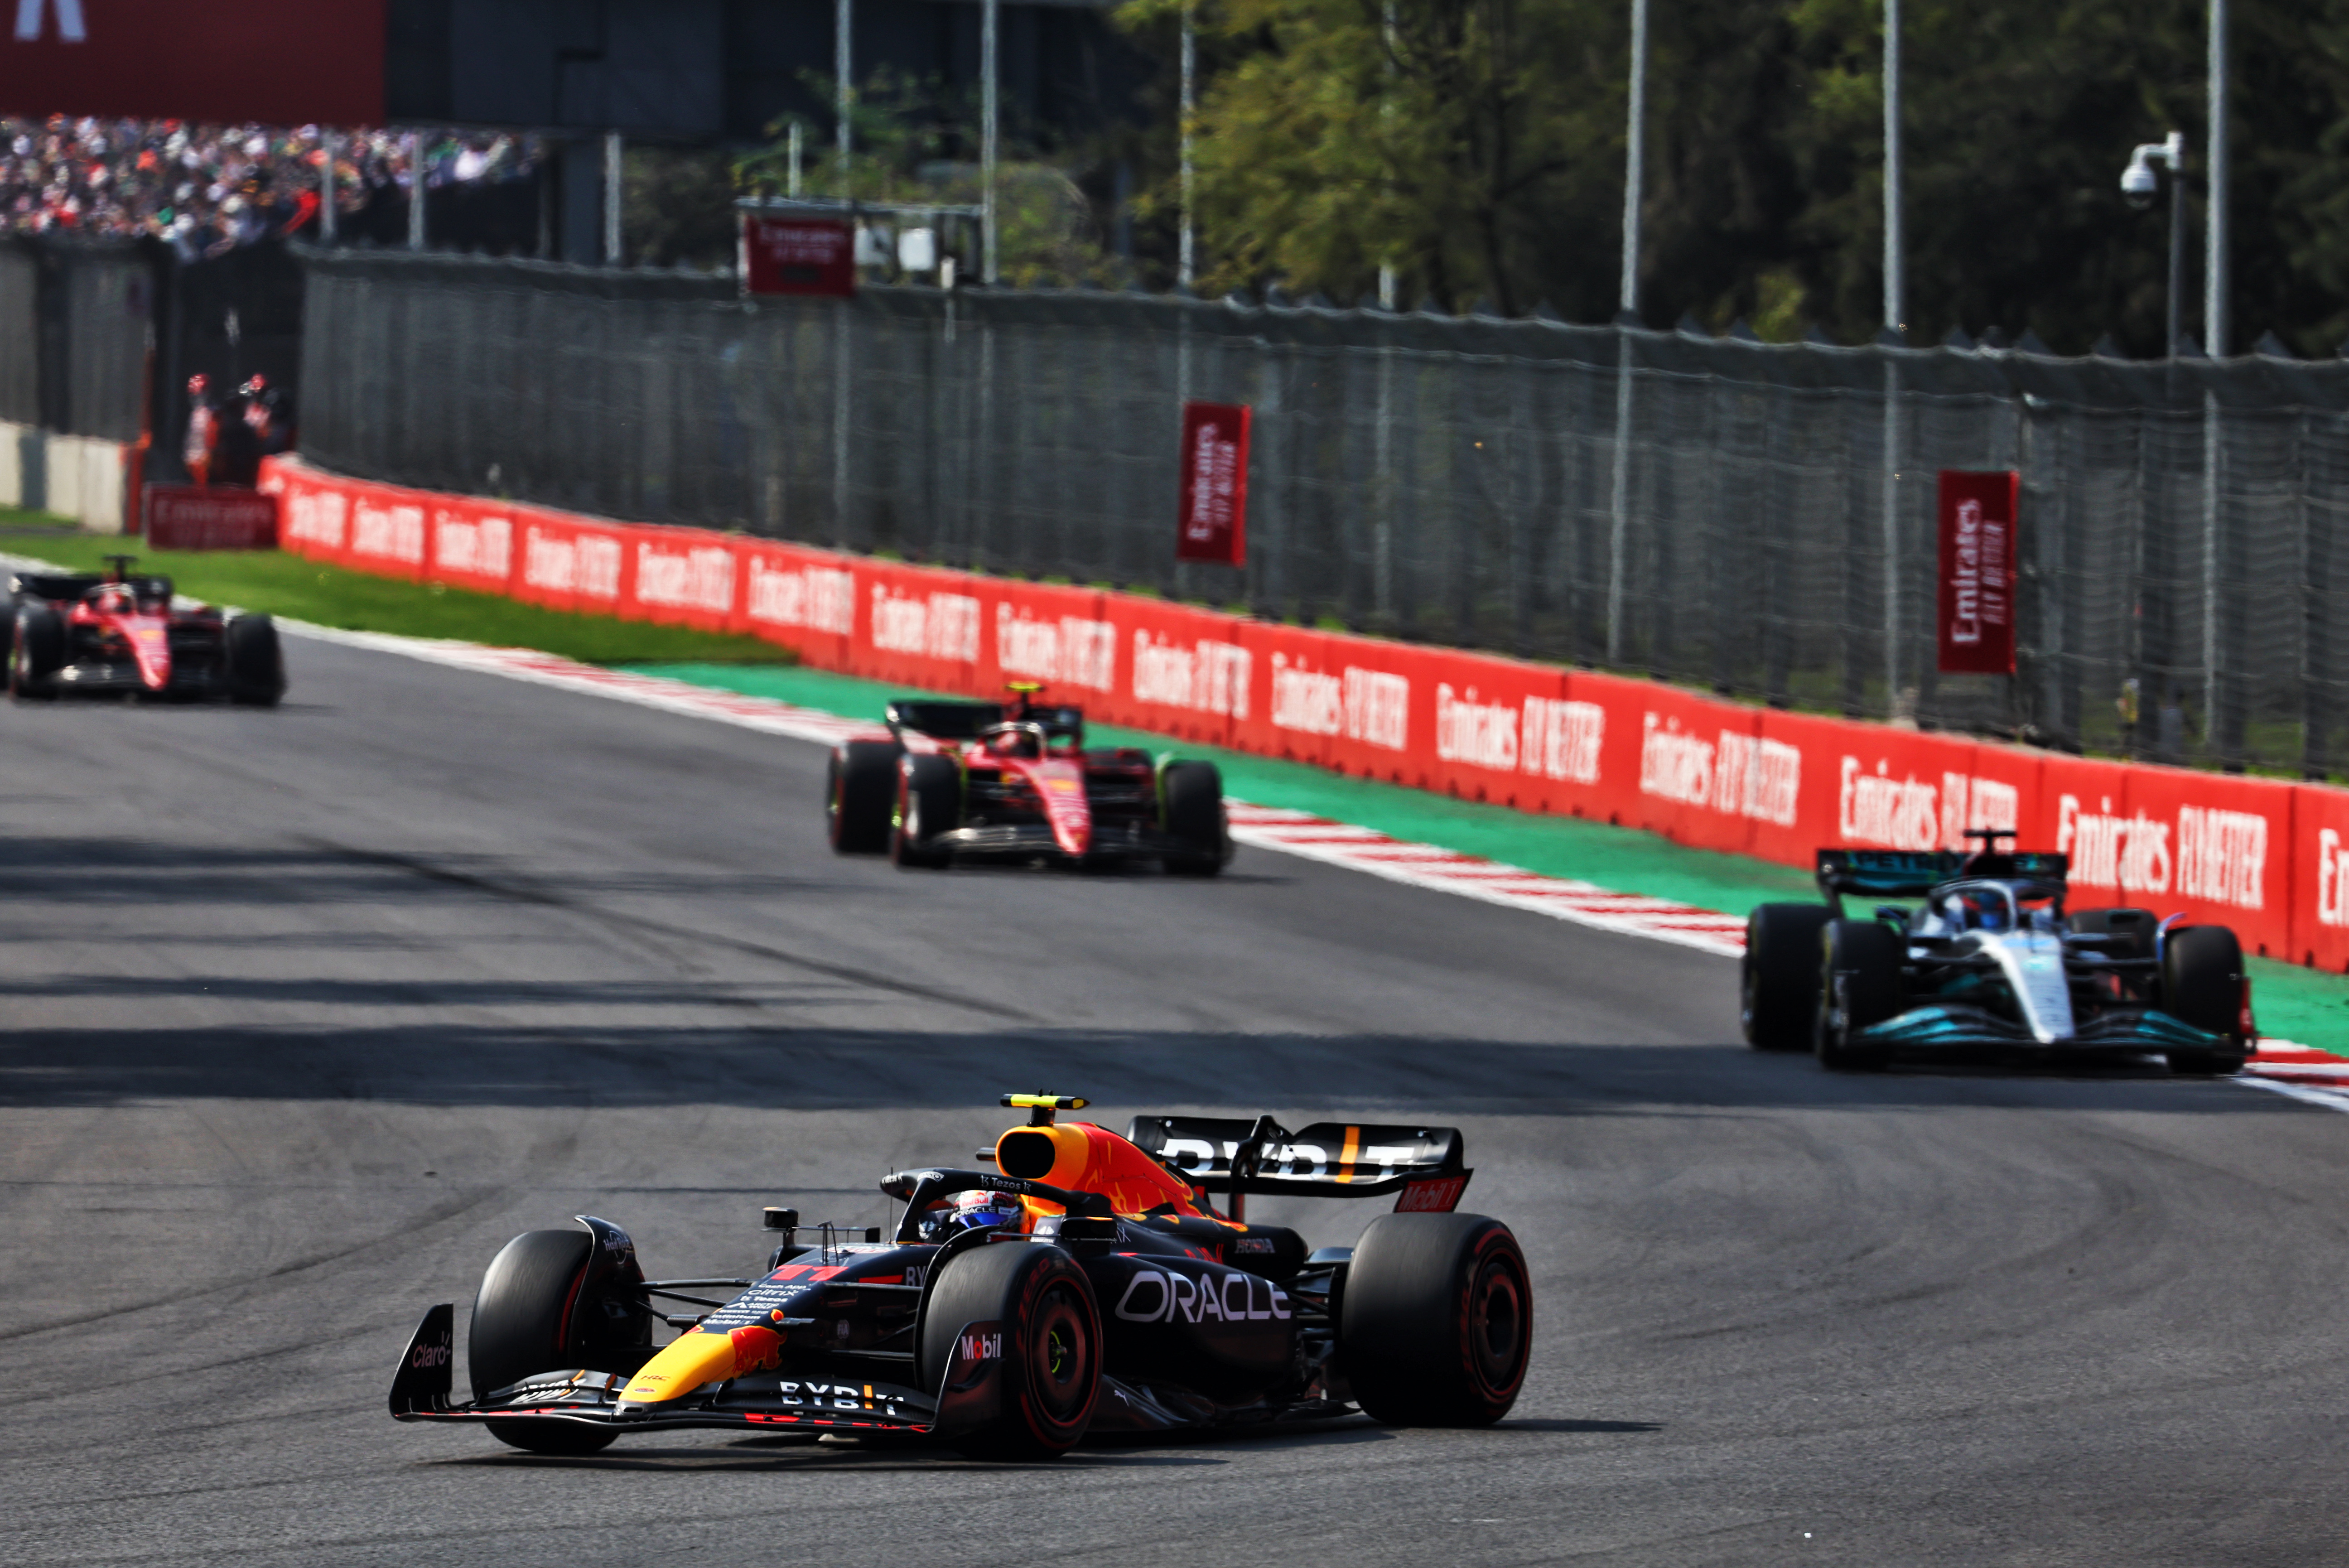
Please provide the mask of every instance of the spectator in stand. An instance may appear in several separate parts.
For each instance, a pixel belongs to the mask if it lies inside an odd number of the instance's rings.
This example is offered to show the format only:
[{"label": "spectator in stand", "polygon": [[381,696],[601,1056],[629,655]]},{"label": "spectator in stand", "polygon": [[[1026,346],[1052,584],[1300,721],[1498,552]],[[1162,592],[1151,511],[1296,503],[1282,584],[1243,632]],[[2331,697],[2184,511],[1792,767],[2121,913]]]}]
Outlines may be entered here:
[{"label": "spectator in stand", "polygon": [[[198,126],[177,120],[108,120],[58,117],[43,121],[0,118],[0,228],[14,232],[75,232],[115,237],[150,235],[172,244],[185,260],[215,254],[315,224],[327,136],[320,127]],[[528,177],[541,155],[533,139],[429,132],[419,134],[420,165],[427,187]],[[336,193],[339,213],[357,214],[378,197],[410,190],[419,171],[409,167],[408,131],[343,132],[336,140]]]}]

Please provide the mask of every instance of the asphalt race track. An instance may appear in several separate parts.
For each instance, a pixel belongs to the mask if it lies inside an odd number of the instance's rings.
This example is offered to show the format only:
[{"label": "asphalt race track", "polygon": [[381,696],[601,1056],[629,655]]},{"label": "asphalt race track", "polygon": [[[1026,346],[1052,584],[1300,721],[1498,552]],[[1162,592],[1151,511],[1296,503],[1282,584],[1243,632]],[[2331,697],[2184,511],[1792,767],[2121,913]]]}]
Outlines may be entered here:
[{"label": "asphalt race track", "polygon": [[[2349,1118],[2223,1083],[1953,1071],[1850,1080],[1734,1045],[1733,963],[1254,852],[1219,883],[1011,871],[912,875],[825,850],[816,747],[376,653],[295,640],[292,701],[279,712],[93,706],[0,710],[0,1155],[6,1267],[0,1293],[0,1563],[1385,1563],[2336,1564],[2349,1559],[2341,1480]],[[1428,1115],[1466,1128],[1475,1208],[1515,1226],[1537,1272],[1537,1362],[1513,1419],[1484,1432],[1393,1432],[1361,1420],[1237,1440],[1089,1446],[1053,1464],[1001,1469],[908,1450],[661,1435],[578,1461],[528,1459],[472,1433],[394,1425],[382,1406],[394,1358],[429,1303],[470,1301],[482,1264],[510,1235],[590,1210],[629,1227],[656,1274],[735,1273],[764,1256],[760,1205],[877,1222],[885,1169],[965,1154],[1001,1128],[993,1096],[1010,1087],[1089,1094],[1110,1126],[1142,1109]],[[1292,1205],[1314,1241],[1348,1241],[1377,1206]]]}]

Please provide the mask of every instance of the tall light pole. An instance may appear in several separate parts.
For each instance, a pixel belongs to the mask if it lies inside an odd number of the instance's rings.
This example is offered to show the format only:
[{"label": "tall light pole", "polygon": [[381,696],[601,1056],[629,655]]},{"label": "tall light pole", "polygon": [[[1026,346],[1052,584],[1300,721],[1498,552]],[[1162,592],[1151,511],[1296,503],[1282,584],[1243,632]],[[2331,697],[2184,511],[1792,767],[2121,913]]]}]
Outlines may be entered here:
[{"label": "tall light pole", "polygon": [[1897,334],[1905,331],[1902,174],[1900,136],[1900,0],[1884,0],[1884,36],[1883,51],[1884,170],[1883,304],[1885,326]]},{"label": "tall light pole", "polygon": [[1611,493],[1607,617],[1607,657],[1609,664],[1620,663],[1623,647],[1622,617],[1630,469],[1630,438],[1632,406],[1632,350],[1630,328],[1636,319],[1643,174],[1645,89],[1649,53],[1649,0],[1632,0],[1622,258],[1619,296],[1619,362]]},{"label": "tall light pole", "polygon": [[835,15],[835,73],[837,161],[843,187],[841,195],[846,197],[852,147],[850,115],[852,103],[854,0],[837,0]]},{"label": "tall light pole", "polygon": [[999,0],[984,0],[982,14],[981,62],[982,88],[982,210],[983,280],[991,286],[998,282],[998,254],[997,172],[999,151]]},{"label": "tall light pole", "polygon": [[[1899,0],[1884,0],[1883,85],[1884,135],[1883,302],[1886,335],[1896,347],[1905,330],[1905,260],[1903,245],[1902,179],[1900,129],[1900,16]],[[1898,360],[1888,352],[1884,361],[1885,401],[1883,413],[1881,532],[1884,580],[1884,659],[1887,711],[1898,712],[1901,703],[1902,576],[1899,508],[1899,420]]]},{"label": "tall light pole", "polygon": [[2228,209],[2227,0],[2210,0],[2209,15],[2209,50],[2207,178],[2205,348],[2213,359],[2226,356],[2229,335]]},{"label": "tall light pole", "polygon": [[1182,213],[1178,246],[1178,282],[1186,288],[1193,283],[1195,273],[1194,181],[1192,122],[1195,106],[1196,43],[1191,9],[1187,3],[1182,12],[1180,44],[1179,188]]}]

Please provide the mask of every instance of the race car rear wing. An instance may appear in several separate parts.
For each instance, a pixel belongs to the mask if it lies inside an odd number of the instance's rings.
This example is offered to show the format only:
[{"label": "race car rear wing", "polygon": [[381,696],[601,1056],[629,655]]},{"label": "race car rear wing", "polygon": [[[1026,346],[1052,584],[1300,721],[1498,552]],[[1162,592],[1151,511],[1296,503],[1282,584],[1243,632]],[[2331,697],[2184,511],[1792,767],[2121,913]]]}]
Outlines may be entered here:
[{"label": "race car rear wing", "polygon": [[1829,848],[1816,852],[1816,877],[1823,893],[1834,903],[1844,894],[1889,898],[1921,898],[1941,884],[1969,875],[2026,878],[2062,884],[2067,876],[2068,856],[2044,852],[2007,852],[1990,857],[1958,851],[1910,851]]},{"label": "race car rear wing", "polygon": [[1252,1121],[1236,1118],[1144,1116],[1133,1118],[1125,1137],[1197,1189],[1233,1195],[1236,1219],[1245,1193],[1361,1199],[1398,1191],[1397,1211],[1449,1211],[1456,1207],[1474,1171],[1464,1165],[1464,1140],[1457,1128],[1395,1125],[1316,1123],[1291,1133],[1266,1116]]}]

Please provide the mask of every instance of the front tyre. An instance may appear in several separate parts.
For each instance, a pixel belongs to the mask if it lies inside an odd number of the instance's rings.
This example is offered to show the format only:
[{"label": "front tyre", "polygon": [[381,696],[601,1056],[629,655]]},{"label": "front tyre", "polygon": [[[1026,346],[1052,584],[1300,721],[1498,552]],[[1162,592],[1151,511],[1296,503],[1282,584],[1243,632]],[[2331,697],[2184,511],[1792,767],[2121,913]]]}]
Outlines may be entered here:
[{"label": "front tyre", "polygon": [[951,848],[935,844],[936,836],[959,827],[961,781],[957,763],[938,754],[906,755],[900,765],[898,791],[889,846],[892,862],[902,869],[934,869],[946,867],[951,861]]},{"label": "front tyre", "polygon": [[18,607],[13,624],[6,682],[11,698],[18,702],[52,700],[56,693],[50,678],[66,664],[67,644],[64,623],[55,611],[44,604],[30,603]]},{"label": "front tyre", "polygon": [[1860,1038],[1864,1029],[1894,1017],[1900,1008],[1903,943],[1899,934],[1877,922],[1837,919],[1826,924],[1821,947],[1821,975],[1815,1047],[1820,1065],[1835,1071],[1880,1071],[1889,1064],[1889,1046]]},{"label": "front tyre", "polygon": [[1163,828],[1182,848],[1163,857],[1164,869],[1174,876],[1212,877],[1218,875],[1232,855],[1218,769],[1211,762],[1172,762],[1163,771],[1160,786]]},{"label": "front tyre", "polygon": [[[595,1241],[585,1231],[538,1231],[518,1235],[494,1257],[485,1272],[472,1309],[468,1339],[468,1370],[475,1400],[541,1373],[595,1365],[595,1352],[580,1343],[587,1327],[582,1314],[601,1305],[580,1298]],[[616,1435],[609,1429],[546,1420],[486,1421],[491,1435],[513,1447],[545,1454],[585,1454],[605,1448]]]},{"label": "front tyre", "polygon": [[837,854],[880,854],[889,849],[901,749],[895,742],[851,741],[832,751],[828,772],[826,803],[828,837]]},{"label": "front tyre", "polygon": [[230,701],[240,705],[274,707],[281,700],[287,686],[280,640],[270,615],[247,613],[229,620],[224,632],[224,660]]},{"label": "front tyre", "polygon": [[1810,1045],[1817,1003],[1820,977],[1821,931],[1834,915],[1826,904],[1774,903],[1759,905],[1750,913],[1741,969],[1741,1023],[1747,1044],[1760,1051],[1798,1051]]},{"label": "front tyre", "polygon": [[1085,1435],[1097,1397],[1102,1360],[1102,1328],[1090,1282],[1074,1259],[1058,1247],[1038,1242],[997,1241],[956,1253],[945,1265],[924,1311],[918,1366],[925,1388],[938,1389],[953,1363],[957,1339],[967,1324],[999,1321],[1003,1331],[999,1413],[990,1422],[954,1438],[955,1446],[972,1458],[993,1460],[1043,1459],[1061,1455]]},{"label": "front tyre", "polygon": [[2228,927],[2209,926],[2174,930],[2165,940],[2162,971],[2162,1010],[2195,1029],[2223,1037],[2226,1045],[2217,1049],[2182,1049],[2167,1052],[2168,1065],[2176,1074],[2230,1075],[2240,1071],[2247,1059],[2251,1043],[2242,1031],[2244,972],[2240,940]]},{"label": "front tyre", "polygon": [[1340,1347],[1355,1399],[1372,1418],[1388,1425],[1455,1427],[1488,1425],[1507,1413],[1520,1391],[1529,1361],[1533,1315],[1528,1270],[1513,1233],[1498,1220],[1473,1214],[1391,1213],[1374,1220],[1362,1235],[1348,1270],[1340,1329]]}]

